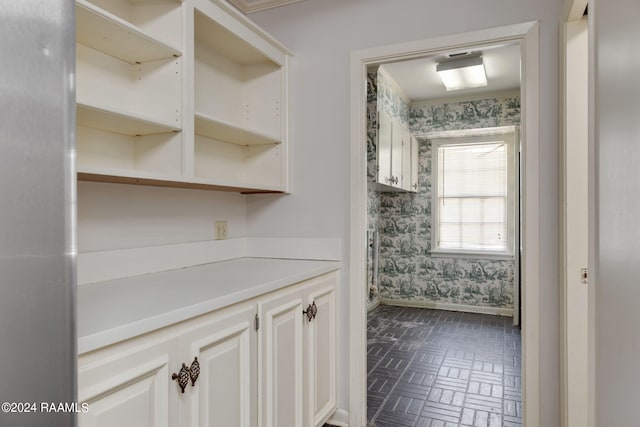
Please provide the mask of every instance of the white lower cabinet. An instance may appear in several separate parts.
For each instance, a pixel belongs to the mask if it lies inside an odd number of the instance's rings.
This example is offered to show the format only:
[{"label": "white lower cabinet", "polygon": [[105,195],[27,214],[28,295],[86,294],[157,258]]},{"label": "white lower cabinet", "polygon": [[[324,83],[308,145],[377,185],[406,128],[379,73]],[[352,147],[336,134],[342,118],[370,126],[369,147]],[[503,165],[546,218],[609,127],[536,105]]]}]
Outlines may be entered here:
[{"label": "white lower cabinet", "polygon": [[302,289],[297,289],[293,292],[288,292],[274,296],[259,304],[259,314],[262,325],[259,335],[259,342],[261,394],[259,411],[261,427],[270,427],[303,426],[304,381],[303,362],[304,341],[303,336],[303,296]]},{"label": "white lower cabinet", "polygon": [[197,360],[200,371],[194,385],[190,382],[181,397],[184,403],[181,407],[180,421],[186,426],[228,427],[226,426],[251,427],[256,425],[257,365],[257,345],[254,326],[256,310],[255,305],[243,304],[238,307],[233,307],[223,314],[213,313],[206,322],[180,335],[181,360],[187,367]]},{"label": "white lower cabinet", "polygon": [[336,322],[336,294],[337,274],[329,274],[308,281],[292,290],[277,294],[259,303],[259,315],[262,323],[259,336],[260,379],[261,383],[260,416],[260,427],[313,427],[322,425],[332,415],[336,408],[337,355]]},{"label": "white lower cabinet", "polygon": [[88,412],[79,413],[78,420],[81,427],[124,426],[140,426],[171,427],[177,425],[178,390],[174,387],[170,379],[171,370],[178,355],[178,339],[173,338],[148,341],[118,350],[108,348],[98,354],[92,354],[80,359],[78,374],[78,393],[79,401],[88,404]]},{"label": "white lower cabinet", "polygon": [[[332,272],[247,301],[104,348],[80,356],[78,373],[79,401],[89,403],[88,411],[79,415],[79,427],[107,426],[208,427],[320,427],[336,410],[337,355],[336,292],[339,273]],[[183,393],[179,384],[179,373],[184,363],[186,384]]]},{"label": "white lower cabinet", "polygon": [[336,276],[324,276],[311,281],[305,289],[306,306],[315,304],[317,308],[315,317],[307,323],[306,340],[306,359],[305,369],[306,375],[305,388],[307,392],[307,426],[320,426],[335,412],[337,403],[337,317],[336,294]]}]

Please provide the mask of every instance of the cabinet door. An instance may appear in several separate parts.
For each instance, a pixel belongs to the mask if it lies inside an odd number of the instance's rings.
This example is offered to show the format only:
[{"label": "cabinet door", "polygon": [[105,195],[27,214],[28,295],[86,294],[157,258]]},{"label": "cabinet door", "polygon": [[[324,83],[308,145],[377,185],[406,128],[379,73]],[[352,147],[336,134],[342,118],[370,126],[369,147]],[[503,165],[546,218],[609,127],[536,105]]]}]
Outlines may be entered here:
[{"label": "cabinet door", "polygon": [[312,427],[321,426],[332,415],[336,408],[337,393],[336,389],[337,375],[337,321],[336,292],[338,277],[336,272],[313,280],[305,288],[305,306],[316,303],[317,311],[316,316],[309,322],[305,315],[305,322],[307,322],[305,364],[305,388],[308,394],[306,407],[307,426]]},{"label": "cabinet door", "polygon": [[78,377],[79,401],[88,404],[89,411],[78,414],[79,427],[116,426],[169,427],[177,425],[177,391],[170,378],[171,374],[176,369],[178,342],[177,338],[162,341],[148,343],[119,352],[110,352],[104,357],[96,358],[94,362],[84,365],[81,358],[79,362]]},{"label": "cabinet door", "polygon": [[382,184],[391,185],[392,175],[391,165],[392,145],[392,120],[389,114],[383,110],[378,111],[377,158],[377,165],[378,169],[377,178],[378,182]]},{"label": "cabinet door", "polygon": [[257,340],[254,322],[256,311],[256,306],[247,304],[214,314],[202,324],[180,335],[181,361],[189,366],[197,356],[200,367],[200,373],[195,385],[189,384],[184,394],[180,396],[184,406],[180,418],[183,425],[193,427],[251,427],[256,425],[257,405]]},{"label": "cabinet door", "polygon": [[418,185],[419,165],[419,144],[417,139],[412,136],[411,139],[411,186],[410,191],[417,192],[419,184]]},{"label": "cabinet door", "polygon": [[260,403],[259,416],[261,427],[298,427],[303,426],[303,325],[303,292],[299,287],[296,291],[277,295],[259,304],[260,321],[259,348]]},{"label": "cabinet door", "polygon": [[391,174],[393,178],[393,187],[401,188],[402,183],[401,182],[403,162],[402,128],[402,124],[399,118],[394,118],[392,124],[392,143],[391,166]]},{"label": "cabinet door", "polygon": [[411,137],[409,128],[407,124],[403,124],[402,131],[402,172],[401,185],[402,189],[408,191],[412,191],[411,184],[412,186],[411,173],[412,160],[411,141],[412,137]]}]

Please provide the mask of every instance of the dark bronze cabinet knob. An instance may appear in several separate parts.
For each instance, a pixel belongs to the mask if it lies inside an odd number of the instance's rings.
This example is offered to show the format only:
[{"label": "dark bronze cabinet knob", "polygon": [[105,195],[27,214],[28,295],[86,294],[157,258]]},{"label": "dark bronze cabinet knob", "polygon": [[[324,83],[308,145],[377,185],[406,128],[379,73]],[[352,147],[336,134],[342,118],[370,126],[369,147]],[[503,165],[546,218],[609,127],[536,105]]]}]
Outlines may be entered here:
[{"label": "dark bronze cabinet knob", "polygon": [[188,384],[190,375],[190,372],[185,363],[182,363],[182,366],[178,374],[174,373],[172,374],[171,379],[173,380],[177,380],[182,393],[184,393],[185,389]]},{"label": "dark bronze cabinet knob", "polygon": [[196,356],[190,367],[187,367],[185,363],[183,363],[179,373],[173,373],[171,377],[172,380],[177,380],[182,393],[184,393],[190,379],[193,387],[195,385],[196,381],[199,376],[200,372],[200,365]]},{"label": "dark bronze cabinet knob", "polygon": [[195,386],[196,381],[200,373],[200,365],[197,357],[194,357],[194,360],[191,365],[189,369],[189,374],[192,384],[192,386]]},{"label": "dark bronze cabinet knob", "polygon": [[309,322],[316,317],[317,313],[317,306],[314,301],[313,303],[308,306],[307,310],[303,310],[303,314],[305,314],[306,315]]}]

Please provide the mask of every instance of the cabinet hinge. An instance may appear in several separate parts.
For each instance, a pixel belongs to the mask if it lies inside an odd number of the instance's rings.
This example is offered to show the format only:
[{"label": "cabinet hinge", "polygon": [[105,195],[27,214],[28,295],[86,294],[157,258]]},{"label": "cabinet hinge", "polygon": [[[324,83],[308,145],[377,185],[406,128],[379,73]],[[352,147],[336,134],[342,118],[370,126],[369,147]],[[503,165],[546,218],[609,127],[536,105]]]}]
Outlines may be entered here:
[{"label": "cabinet hinge", "polygon": [[258,314],[255,315],[255,319],[254,326],[256,331],[260,330],[259,329],[259,318]]}]

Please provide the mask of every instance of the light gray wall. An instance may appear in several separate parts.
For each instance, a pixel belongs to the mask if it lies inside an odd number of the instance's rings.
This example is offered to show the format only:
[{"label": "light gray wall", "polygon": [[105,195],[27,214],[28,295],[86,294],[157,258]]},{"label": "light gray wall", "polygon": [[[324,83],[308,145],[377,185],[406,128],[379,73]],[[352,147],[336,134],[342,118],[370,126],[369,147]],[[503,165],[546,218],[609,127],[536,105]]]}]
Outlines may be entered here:
[{"label": "light gray wall", "polygon": [[[483,2],[427,0],[307,0],[302,2],[253,14],[251,18],[295,52],[291,64],[290,80],[292,161],[291,170],[292,195],[280,198],[267,195],[249,197],[247,204],[247,234],[253,236],[315,236],[340,237],[344,240],[345,281],[348,267],[348,249],[350,112],[349,99],[349,54],[354,50],[536,20],[540,21],[540,186],[540,257],[540,380],[541,426],[552,427],[559,425],[558,245],[558,191],[557,155],[558,131],[558,37],[562,3],[557,0],[524,1],[502,0],[487,0]],[[348,372],[347,355],[344,350],[340,360],[342,371],[340,387],[339,406],[347,407]],[[343,302],[341,313],[343,323],[347,318],[349,284],[345,282],[340,298]],[[346,326],[341,337],[343,348],[347,348]]]},{"label": "light gray wall", "polygon": [[218,220],[228,220],[228,238],[246,237],[245,212],[245,194],[197,190],[89,182],[78,182],[77,218],[78,228],[77,238],[78,252],[84,252],[163,245],[210,240],[214,239],[214,222]]},{"label": "light gray wall", "polygon": [[596,218],[595,264],[596,274],[593,288],[595,292],[596,374],[596,426],[634,426],[639,424],[638,396],[640,349],[640,312],[637,305],[640,299],[640,229],[637,222],[640,211],[640,107],[637,77],[640,70],[640,57],[638,57],[640,5],[637,0],[592,0],[589,5],[589,19],[593,22],[592,33],[595,52],[595,73],[592,77],[595,100],[594,123],[595,127],[595,202]]}]

